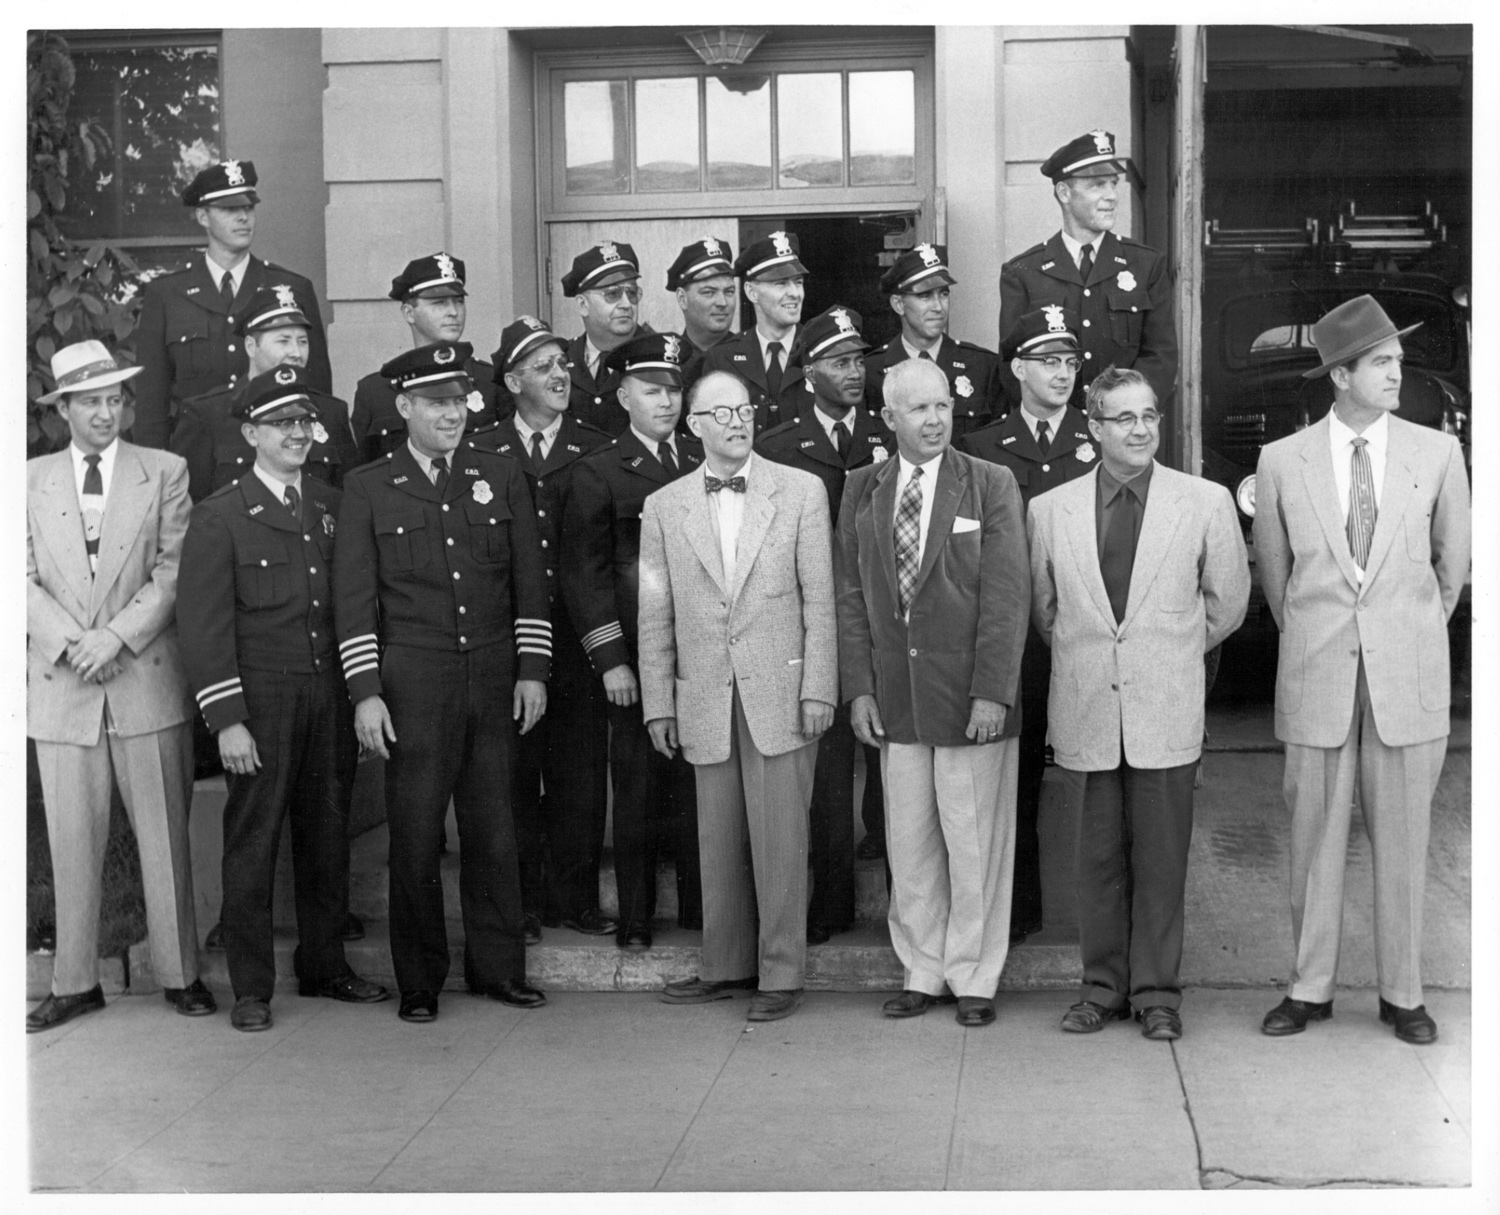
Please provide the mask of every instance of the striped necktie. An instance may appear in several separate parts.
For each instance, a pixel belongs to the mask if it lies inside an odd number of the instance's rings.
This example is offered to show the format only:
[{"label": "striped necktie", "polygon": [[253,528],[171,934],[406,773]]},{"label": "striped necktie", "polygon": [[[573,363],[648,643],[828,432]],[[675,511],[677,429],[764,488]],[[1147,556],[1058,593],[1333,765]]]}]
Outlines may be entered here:
[{"label": "striped necktie", "polygon": [[1354,564],[1362,570],[1367,564],[1377,515],[1372,468],[1367,450],[1368,440],[1358,436],[1351,441],[1354,449],[1351,462],[1350,494],[1346,532]]}]

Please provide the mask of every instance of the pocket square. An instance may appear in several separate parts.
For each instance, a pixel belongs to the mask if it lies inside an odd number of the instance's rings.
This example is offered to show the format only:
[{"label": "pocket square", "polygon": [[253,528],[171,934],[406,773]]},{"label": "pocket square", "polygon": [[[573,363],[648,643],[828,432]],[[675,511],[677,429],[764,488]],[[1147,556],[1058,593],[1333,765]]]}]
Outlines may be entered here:
[{"label": "pocket square", "polygon": [[974,531],[979,530],[981,525],[979,520],[960,517],[956,517],[952,529],[954,534],[961,534]]}]

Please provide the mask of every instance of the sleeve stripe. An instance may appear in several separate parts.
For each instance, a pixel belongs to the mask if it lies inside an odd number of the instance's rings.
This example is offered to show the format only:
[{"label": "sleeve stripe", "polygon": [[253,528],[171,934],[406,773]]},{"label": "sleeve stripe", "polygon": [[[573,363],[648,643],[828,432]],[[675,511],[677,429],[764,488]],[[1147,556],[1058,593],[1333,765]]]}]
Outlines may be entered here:
[{"label": "sleeve stripe", "polygon": [[550,635],[552,627],[550,621],[546,619],[526,618],[516,618],[515,623],[516,632],[541,632]]},{"label": "sleeve stripe", "polygon": [[200,711],[206,709],[209,705],[218,701],[240,695],[242,691],[238,681],[235,681],[235,686],[211,695],[199,695],[199,702]]},{"label": "sleeve stripe", "polygon": [[343,653],[353,647],[359,647],[366,646],[373,647],[377,645],[378,641],[376,634],[370,633],[348,639],[340,644],[340,652]]},{"label": "sleeve stripe", "polygon": [[518,654],[532,654],[548,658],[552,657],[551,650],[524,645],[518,647]]},{"label": "sleeve stripe", "polygon": [[374,671],[378,670],[378,661],[370,660],[370,661],[352,665],[347,665],[344,670],[345,677],[346,681],[350,680],[355,676],[370,671]]},{"label": "sleeve stripe", "polygon": [[591,651],[614,640],[623,639],[623,630],[617,619],[594,630],[582,637],[582,645],[586,651]]},{"label": "sleeve stripe", "polygon": [[241,681],[240,677],[237,676],[202,688],[197,695],[200,700],[205,696],[225,688],[236,687],[240,685]]}]

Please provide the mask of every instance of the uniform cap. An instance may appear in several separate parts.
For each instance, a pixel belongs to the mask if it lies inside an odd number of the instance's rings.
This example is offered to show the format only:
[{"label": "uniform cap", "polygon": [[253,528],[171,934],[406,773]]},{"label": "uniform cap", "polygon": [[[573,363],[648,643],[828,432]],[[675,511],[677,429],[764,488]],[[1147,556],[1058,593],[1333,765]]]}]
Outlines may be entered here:
[{"label": "uniform cap", "polygon": [[392,280],[389,298],[401,301],[417,296],[432,298],[457,297],[462,299],[465,295],[465,263],[442,252],[435,254],[410,261],[401,274]]},{"label": "uniform cap", "polygon": [[262,330],[293,325],[309,328],[309,322],[301,304],[297,299],[293,287],[288,284],[275,284],[257,289],[246,311],[235,321],[234,329],[242,335]]},{"label": "uniform cap", "polygon": [[231,409],[232,416],[255,424],[272,422],[297,417],[317,417],[310,395],[311,386],[305,369],[285,363],[248,380]]},{"label": "uniform cap", "polygon": [[466,368],[474,351],[468,342],[444,342],[419,346],[382,365],[380,372],[398,392],[414,393],[430,398],[466,397],[473,387]]},{"label": "uniform cap", "polygon": [[1007,360],[1045,351],[1051,353],[1053,347],[1061,347],[1075,351],[1081,350],[1076,317],[1070,317],[1062,304],[1050,304],[1023,314],[1003,340],[1001,354]]},{"label": "uniform cap", "polygon": [[797,235],[791,232],[776,231],[746,247],[733,266],[734,273],[747,281],[758,280],[778,280],[807,275],[807,270],[799,259],[800,247]]},{"label": "uniform cap", "polygon": [[606,354],[605,365],[623,376],[636,376],[653,383],[680,388],[682,384],[682,367],[692,352],[686,340],[678,334],[640,333]]},{"label": "uniform cap", "polygon": [[666,289],[674,292],[680,288],[704,278],[733,274],[732,249],[727,242],[707,236],[684,247],[667,271]]},{"label": "uniform cap", "polygon": [[947,247],[924,242],[903,253],[879,280],[880,291],[885,295],[931,289],[943,283],[952,284],[957,283],[947,267]]},{"label": "uniform cap", "polygon": [[868,351],[871,347],[860,334],[861,315],[847,306],[836,305],[802,325],[788,364],[802,366],[841,351],[845,347]]},{"label": "uniform cap", "polygon": [[565,297],[572,298],[585,291],[639,278],[639,262],[633,249],[628,243],[603,241],[576,256],[571,268],[560,280]]},{"label": "uniform cap", "polygon": [[1040,167],[1041,173],[1056,182],[1071,176],[1100,176],[1128,172],[1129,160],[1116,154],[1114,134],[1101,129],[1097,129],[1075,139],[1054,152]]},{"label": "uniform cap", "polygon": [[247,200],[252,203],[260,201],[254,189],[257,182],[257,175],[252,161],[239,161],[230,159],[210,166],[199,172],[184,190],[182,196],[185,206],[192,207],[219,204],[232,200]]},{"label": "uniform cap", "polygon": [[490,358],[496,368],[502,372],[507,371],[532,350],[549,343],[555,343],[566,347],[565,341],[550,331],[546,324],[533,316],[523,315],[506,327],[501,334],[499,345]]}]

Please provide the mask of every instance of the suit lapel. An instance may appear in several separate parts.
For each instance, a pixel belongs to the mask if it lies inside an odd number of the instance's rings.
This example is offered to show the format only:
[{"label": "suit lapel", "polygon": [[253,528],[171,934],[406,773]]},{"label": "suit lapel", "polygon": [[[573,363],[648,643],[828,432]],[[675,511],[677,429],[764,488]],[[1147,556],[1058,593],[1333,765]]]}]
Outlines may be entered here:
[{"label": "suit lapel", "polygon": [[1352,559],[1338,498],[1330,445],[1328,415],[1302,432],[1304,436],[1301,452],[1304,463],[1303,469],[1304,481],[1315,513],[1324,531],[1326,540],[1341,571],[1352,588],[1358,593],[1360,580]]},{"label": "suit lapel", "polygon": [[745,582],[762,546],[776,512],[774,499],[778,489],[775,473],[769,460],[753,458],[748,473],[744,510],[736,546],[734,583],[731,593],[736,596]]},{"label": "suit lapel", "polygon": [[1369,583],[1381,566],[1391,547],[1398,528],[1402,525],[1403,517],[1414,486],[1414,471],[1407,462],[1407,448],[1396,444],[1395,423],[1397,419],[1391,418],[1387,420],[1388,432],[1386,462],[1375,528],[1365,570],[1365,586]]},{"label": "suit lapel", "polygon": [[1022,408],[1018,406],[1007,417],[1002,426],[1001,438],[1015,436],[1015,441],[1008,446],[1012,453],[1031,462],[1042,463],[1044,458],[1036,442],[1034,434]]},{"label": "suit lapel", "polygon": [[1106,232],[1099,243],[1089,278],[1085,286],[1094,286],[1107,279],[1112,279],[1118,271],[1119,265],[1114,259],[1119,255],[1119,242],[1112,232]]},{"label": "suit lapel", "polygon": [[247,269],[235,297],[231,315],[235,317],[241,316],[247,310],[257,291],[266,284],[268,277],[264,262],[251,254],[248,259]]},{"label": "suit lapel", "polygon": [[913,601],[920,591],[936,562],[938,554],[952,531],[954,520],[969,483],[969,470],[960,460],[957,454],[949,448],[941,459],[934,492],[933,506],[929,521],[921,564],[912,591]]},{"label": "suit lapel", "polygon": [[88,619],[93,620],[113,583],[121,574],[126,554],[134,547],[133,541],[139,531],[147,509],[154,498],[153,484],[133,447],[122,442],[117,450],[109,493],[105,503],[99,547],[99,565],[94,577]]},{"label": "suit lapel", "polygon": [[1052,491],[1065,512],[1062,533],[1071,550],[1076,566],[1094,601],[1097,609],[1112,628],[1116,624],[1100,568],[1097,529],[1094,506],[1097,494],[1098,468],[1070,483],[1067,488]]},{"label": "suit lapel", "polygon": [[[802,414],[799,423],[800,444],[799,449],[802,455],[834,468],[845,468],[845,463],[840,458],[821,422],[815,406]],[[856,449],[851,441],[850,453]]]},{"label": "suit lapel", "polygon": [[1054,279],[1081,286],[1083,282],[1077,266],[1071,254],[1065,245],[1059,231],[1046,243],[1045,250],[1046,259],[1041,267],[1041,271]]},{"label": "suit lapel", "polygon": [[587,361],[586,335],[581,335],[573,340],[568,349],[568,357],[571,363],[570,376],[572,382],[579,390],[591,395],[597,395],[594,378],[589,371]]},{"label": "suit lapel", "polygon": [[[411,451],[408,443],[403,442],[395,448],[389,461],[388,472],[390,483],[412,496],[436,503],[442,500],[435,485],[431,482]],[[450,466],[449,489],[455,480]]]},{"label": "suit lapel", "polygon": [[897,485],[899,480],[899,456],[887,460],[875,476],[876,485],[871,497],[879,557],[894,603],[898,602],[898,583],[894,551],[894,521]]},{"label": "suit lapel", "polygon": [[[656,455],[648,451],[632,430],[626,430],[617,441],[616,448],[619,458],[626,468],[658,485],[668,485],[672,480]],[[679,441],[678,452],[683,451]],[[680,470],[685,461],[679,461]]]},{"label": "suit lapel", "polygon": [[1182,514],[1179,505],[1183,495],[1180,487],[1159,466],[1152,470],[1152,483],[1149,488],[1132,568],[1125,615],[1120,627],[1128,626],[1132,621],[1169,551],[1181,524]]},{"label": "suit lapel", "polygon": [[[247,513],[259,523],[280,531],[295,532],[301,531],[301,521],[293,516],[283,501],[277,498],[253,471],[241,477],[237,483],[247,508]],[[303,477],[304,487],[313,481],[311,477]]]},{"label": "suit lapel", "polygon": [[[757,331],[753,327],[738,340],[738,347],[730,352],[731,358],[731,369],[734,373],[757,387],[764,393],[769,393],[764,361],[761,352]],[[784,366],[783,371],[783,386],[786,382],[786,370]],[[744,356],[742,360],[735,356]]]},{"label": "suit lapel", "polygon": [[86,609],[91,591],[92,576],[88,561],[81,507],[79,502],[70,448],[48,458],[49,466],[41,490],[46,504],[37,513],[37,525],[47,548],[53,555],[71,592],[75,595],[80,611]]},{"label": "suit lapel", "polygon": [[721,592],[727,596],[729,591],[723,565],[720,543],[709,512],[717,508],[704,491],[701,480],[681,485],[680,496],[682,514],[681,525],[682,533],[705,569]]}]

